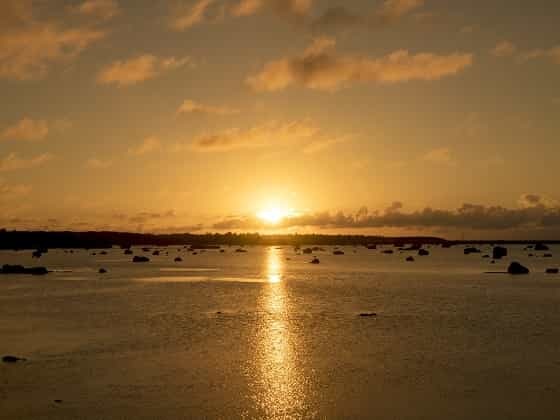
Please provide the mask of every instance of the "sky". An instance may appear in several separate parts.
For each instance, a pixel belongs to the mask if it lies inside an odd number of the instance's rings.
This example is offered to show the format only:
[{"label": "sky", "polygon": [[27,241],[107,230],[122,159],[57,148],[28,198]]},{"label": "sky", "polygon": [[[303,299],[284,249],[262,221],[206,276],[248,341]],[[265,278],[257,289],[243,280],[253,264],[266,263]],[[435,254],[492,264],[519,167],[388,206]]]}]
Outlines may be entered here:
[{"label": "sky", "polygon": [[394,235],[436,235],[451,238],[560,238],[560,138],[560,2],[549,0],[189,0],[1,0],[0,13],[0,226],[10,229],[109,230],[148,232],[209,232],[246,231],[268,233],[353,233]]}]

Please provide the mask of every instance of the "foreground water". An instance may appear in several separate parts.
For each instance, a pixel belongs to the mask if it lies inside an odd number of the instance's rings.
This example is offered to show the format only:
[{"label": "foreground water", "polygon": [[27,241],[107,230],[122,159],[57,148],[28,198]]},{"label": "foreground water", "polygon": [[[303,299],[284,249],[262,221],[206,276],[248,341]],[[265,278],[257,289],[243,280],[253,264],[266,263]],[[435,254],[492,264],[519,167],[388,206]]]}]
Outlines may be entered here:
[{"label": "foreground water", "polygon": [[[316,266],[308,263],[312,256],[295,255],[291,248],[253,247],[246,253],[208,251],[195,256],[178,247],[163,248],[159,257],[135,249],[135,254],[150,255],[151,263],[133,265],[120,249],[109,250],[107,255],[51,250],[39,262],[55,272],[44,277],[0,276],[0,355],[11,354],[27,358],[27,362],[0,365],[0,419],[126,419],[239,418],[516,419],[557,418],[560,381],[560,275],[544,275],[545,267],[560,267],[560,247],[551,248],[554,258],[530,257],[519,247],[509,247],[511,256],[493,266],[479,255],[464,256],[461,248],[430,248],[431,255],[407,264],[404,254],[384,255],[379,251],[347,247],[343,256],[333,256],[331,246],[316,254],[322,262]],[[504,270],[512,259],[526,264],[533,272],[527,276],[490,275],[483,272]],[[0,252],[0,263],[37,264],[27,252]],[[376,312],[376,317],[359,317],[362,312]],[[109,271],[105,275],[96,273],[101,266]],[[172,261],[180,255],[184,262]]]}]

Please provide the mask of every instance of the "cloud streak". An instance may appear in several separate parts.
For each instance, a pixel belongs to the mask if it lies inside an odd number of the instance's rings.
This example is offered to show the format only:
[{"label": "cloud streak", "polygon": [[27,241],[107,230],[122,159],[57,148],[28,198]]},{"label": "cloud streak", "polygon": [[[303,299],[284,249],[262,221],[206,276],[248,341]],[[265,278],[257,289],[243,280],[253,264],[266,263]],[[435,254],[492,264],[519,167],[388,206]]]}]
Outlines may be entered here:
[{"label": "cloud streak", "polygon": [[40,166],[49,161],[53,159],[54,156],[49,153],[45,153],[29,158],[21,158],[15,153],[11,153],[6,156],[0,159],[0,172],[7,172],[25,169],[29,169]]},{"label": "cloud streak", "polygon": [[191,100],[185,100],[176,113],[181,114],[203,114],[210,115],[225,116],[232,115],[240,113],[240,110],[232,108],[225,106],[217,106],[204,104]]},{"label": "cloud streak", "polygon": [[259,72],[246,78],[246,82],[253,90],[263,92],[270,92],[282,90],[292,86],[300,86],[311,89],[327,91],[333,91],[357,82],[364,82],[384,84],[392,84],[413,81],[432,81],[456,75],[472,65],[474,58],[472,54],[455,52],[447,55],[441,55],[430,53],[423,53],[413,54],[405,50],[399,50],[379,58],[350,55],[339,55],[332,51],[335,45],[335,40],[328,38],[318,38],[313,43],[302,55],[297,57],[286,57],[266,63]]},{"label": "cloud streak", "polygon": [[0,132],[0,140],[10,140],[33,141],[39,141],[44,139],[49,134],[49,127],[46,120],[35,120],[25,116],[24,118],[10,126],[7,127]]},{"label": "cloud streak", "polygon": [[178,59],[174,57],[161,58],[150,54],[145,54],[125,60],[116,61],[110,64],[99,72],[97,78],[98,84],[111,85],[115,85],[119,87],[126,87],[159,77],[165,73],[182,67],[188,64],[192,64],[192,60],[188,57]]},{"label": "cloud streak", "polygon": [[[353,229],[381,228],[424,229],[460,229],[501,231],[514,229],[539,228],[560,228],[560,206],[550,207],[543,202],[539,196],[534,196],[535,200],[527,207],[511,209],[499,206],[488,206],[473,204],[464,204],[456,210],[442,210],[427,208],[418,211],[402,212],[402,203],[397,202],[382,212],[369,212],[365,207],[353,214],[339,212],[335,213],[325,212],[305,214],[284,219],[276,228]],[[211,227],[218,230],[242,230],[261,229],[268,226],[254,217],[232,217],[216,223]]]}]

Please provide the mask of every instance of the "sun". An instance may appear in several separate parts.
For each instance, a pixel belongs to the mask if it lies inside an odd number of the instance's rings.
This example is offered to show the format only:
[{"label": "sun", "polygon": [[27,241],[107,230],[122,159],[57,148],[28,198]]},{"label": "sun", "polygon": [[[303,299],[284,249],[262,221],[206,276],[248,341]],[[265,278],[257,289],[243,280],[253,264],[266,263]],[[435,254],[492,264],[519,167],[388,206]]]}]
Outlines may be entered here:
[{"label": "sun", "polygon": [[290,211],[279,207],[272,207],[261,210],[257,213],[257,217],[264,222],[270,224],[274,224],[274,225],[279,223],[283,220],[290,215]]}]

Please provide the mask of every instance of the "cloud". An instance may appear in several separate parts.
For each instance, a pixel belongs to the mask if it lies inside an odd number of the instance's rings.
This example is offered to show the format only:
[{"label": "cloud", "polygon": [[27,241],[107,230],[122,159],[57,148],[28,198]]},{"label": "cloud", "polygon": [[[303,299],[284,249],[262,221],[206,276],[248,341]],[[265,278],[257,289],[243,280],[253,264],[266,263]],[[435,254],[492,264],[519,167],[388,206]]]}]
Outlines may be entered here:
[{"label": "cloud", "polygon": [[0,132],[0,140],[11,140],[34,141],[42,140],[49,134],[49,127],[46,120],[34,120],[28,117],[24,117],[24,118],[12,125],[6,128]]},{"label": "cloud", "polygon": [[246,148],[255,148],[273,145],[285,145],[303,141],[316,139],[320,134],[320,129],[309,120],[299,120],[286,123],[280,123],[276,121],[272,121],[243,130],[238,128],[232,129],[215,134],[207,134],[196,137],[190,145],[194,150],[204,152],[222,152]]},{"label": "cloud", "polygon": [[79,4],[71,7],[70,9],[73,13],[85,16],[91,16],[96,17],[103,20],[109,20],[121,13],[117,1],[113,0],[86,0]]},{"label": "cloud", "polygon": [[431,163],[449,166],[456,166],[456,161],[452,158],[451,152],[449,148],[438,148],[432,150],[428,152],[422,156],[422,160]]},{"label": "cloud", "polygon": [[549,59],[555,63],[560,65],[560,46],[556,46],[548,49],[535,49],[531,51],[524,53],[520,55],[520,61],[527,61],[535,59],[545,58]]},{"label": "cloud", "polygon": [[342,6],[334,6],[329,8],[312,23],[312,28],[317,31],[325,31],[341,29],[356,26],[362,26],[372,28],[378,28],[395,22],[414,11],[424,6],[425,0],[385,0],[378,8],[371,13],[355,13]]},{"label": "cloud", "polygon": [[120,87],[126,87],[158,77],[164,73],[184,66],[188,64],[192,64],[192,60],[189,57],[178,59],[174,57],[162,58],[150,54],[147,54],[124,60],[115,61],[102,70],[97,77],[98,84],[114,84]]},{"label": "cloud", "polygon": [[28,185],[18,184],[9,184],[4,180],[0,178],[0,201],[2,202],[11,201],[15,199],[19,199],[23,197],[28,195],[32,191],[32,187]]},{"label": "cloud", "polygon": [[230,10],[232,15],[236,17],[248,16],[253,15],[260,11],[264,5],[264,0],[240,0],[232,6]]},{"label": "cloud", "polygon": [[132,155],[140,156],[155,152],[161,149],[161,141],[156,137],[146,137],[140,145],[128,149],[128,153]]},{"label": "cloud", "polygon": [[170,27],[174,30],[179,31],[183,31],[196,25],[210,21],[220,20],[224,15],[224,6],[215,0],[197,0],[195,3],[189,6],[183,6],[175,7],[170,22]]},{"label": "cloud", "polygon": [[[488,206],[473,204],[464,204],[456,210],[434,209],[428,207],[418,211],[402,212],[403,204],[397,201],[383,211],[377,211],[369,212],[364,206],[355,213],[332,212],[307,213],[284,219],[275,229],[289,228],[342,229],[390,228],[419,229],[462,229],[503,231],[515,229],[560,227],[560,207],[547,207],[538,202],[528,207],[511,209],[499,206]],[[245,217],[231,217],[213,224],[213,228],[219,230],[245,230],[258,229],[266,227],[263,222],[252,216]]]},{"label": "cloud", "polygon": [[332,138],[327,138],[315,140],[310,143],[303,148],[303,153],[308,154],[312,154],[321,152],[329,148],[338,144],[346,143],[349,139],[349,137],[336,137]]},{"label": "cloud", "polygon": [[238,114],[240,110],[224,106],[217,106],[207,105],[190,100],[185,100],[178,110],[177,112],[180,114],[203,114],[223,116]]},{"label": "cloud", "polygon": [[274,13],[279,16],[286,18],[294,22],[301,22],[307,18],[315,0],[233,0],[229,1],[221,0],[197,0],[193,3],[181,4],[173,8],[170,18],[169,23],[170,28],[177,31],[183,31],[200,24],[220,22],[227,17],[232,17],[236,18],[256,15],[266,10]]},{"label": "cloud", "polygon": [[92,44],[104,38],[106,34],[103,30],[90,28],[86,26],[66,27],[54,22],[37,20],[33,15],[32,1],[20,0],[3,0],[0,4],[0,79],[4,79],[24,81],[42,78],[46,76],[51,65],[68,61],[76,57]]},{"label": "cloud", "polygon": [[108,168],[112,166],[113,162],[110,160],[95,158],[91,158],[86,161],[85,166],[86,168],[91,169],[104,169]]},{"label": "cloud", "polygon": [[465,53],[454,53],[446,55],[439,55],[431,53],[424,53],[412,54],[405,50],[399,50],[379,58],[375,58],[350,55],[337,55],[331,51],[334,47],[335,41],[329,38],[317,38],[312,44],[301,56],[292,58],[288,57],[266,63],[258,73],[247,78],[246,83],[256,91],[277,91],[296,85],[318,90],[333,91],[356,82],[369,82],[385,84],[413,81],[432,81],[455,75],[472,65],[474,55]]},{"label": "cloud", "polygon": [[516,45],[512,43],[509,41],[504,41],[499,43],[493,48],[491,52],[494,56],[499,57],[508,57],[512,56],[516,53],[517,49]]},{"label": "cloud", "polygon": [[41,165],[53,159],[53,155],[49,153],[44,153],[28,159],[21,158],[15,153],[11,153],[6,156],[0,159],[0,172],[6,172],[19,170],[24,169],[30,169]]}]

